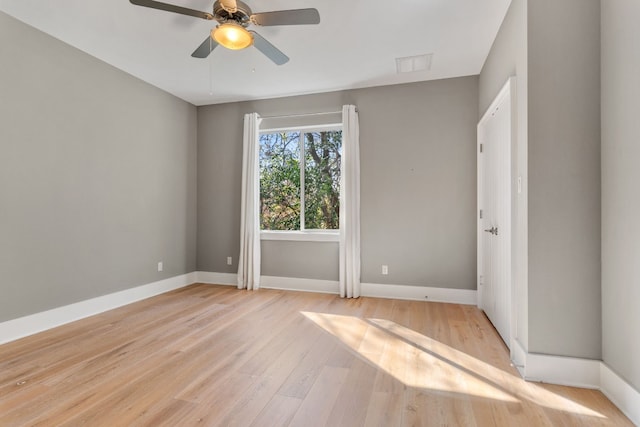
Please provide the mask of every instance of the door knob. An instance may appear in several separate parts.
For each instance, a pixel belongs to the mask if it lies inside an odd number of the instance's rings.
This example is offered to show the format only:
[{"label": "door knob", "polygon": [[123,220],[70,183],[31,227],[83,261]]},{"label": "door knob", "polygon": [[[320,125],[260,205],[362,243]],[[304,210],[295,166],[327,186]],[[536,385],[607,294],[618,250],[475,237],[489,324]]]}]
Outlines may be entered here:
[{"label": "door knob", "polygon": [[493,227],[489,229],[485,229],[484,231],[492,234],[493,235],[498,235],[498,229],[497,227]]}]

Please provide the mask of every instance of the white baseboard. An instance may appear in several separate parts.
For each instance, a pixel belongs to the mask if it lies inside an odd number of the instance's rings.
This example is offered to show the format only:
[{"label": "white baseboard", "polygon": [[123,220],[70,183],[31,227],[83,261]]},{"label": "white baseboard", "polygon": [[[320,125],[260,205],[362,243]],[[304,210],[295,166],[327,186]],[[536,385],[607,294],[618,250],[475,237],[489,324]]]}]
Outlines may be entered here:
[{"label": "white baseboard", "polygon": [[[475,290],[458,289],[388,284],[361,283],[361,296],[410,300],[439,302],[476,305],[477,301],[477,295]],[[339,294],[339,281],[270,276],[260,276],[260,288],[324,293]],[[196,280],[201,283],[231,285],[237,285],[237,275],[233,273],[226,273],[206,272],[198,271]]]},{"label": "white baseboard", "polygon": [[525,372],[524,378],[531,381],[544,382],[561,385],[585,388],[598,389],[600,385],[600,360],[587,359],[528,353],[526,357]]},{"label": "white baseboard", "polygon": [[213,272],[195,271],[197,283],[211,284],[215,284],[233,286],[237,286],[238,281],[236,273],[220,273]]},{"label": "white baseboard", "polygon": [[413,286],[390,284],[361,283],[361,296],[385,298],[437,302],[452,303],[470,305],[477,305],[477,294],[476,290],[457,289],[420,286]]},{"label": "white baseboard", "polygon": [[122,306],[163,293],[189,285],[195,282],[196,274],[189,273],[106,295],[22,317],[0,323],[0,344],[9,342],[68,323],[113,309]]},{"label": "white baseboard", "polygon": [[[260,288],[282,290],[309,292],[326,293],[335,294],[339,293],[339,283],[336,281],[312,279],[270,276],[260,276]],[[233,273],[228,273],[206,272],[199,271],[197,274],[197,280],[199,283],[237,286],[237,274]]]},{"label": "white baseboard", "polygon": [[600,373],[600,390],[635,424],[640,427],[640,392],[626,382],[612,370],[603,362],[601,362]]},{"label": "white baseboard", "polygon": [[511,343],[510,350],[510,357],[513,364],[524,379],[525,376],[524,368],[525,369],[527,353],[518,339],[513,339]]},{"label": "white baseboard", "polygon": [[[260,276],[260,288],[309,292],[326,293],[334,294],[339,293],[339,285],[337,281],[285,277],[269,276]],[[197,271],[196,275],[198,283],[237,286],[237,273],[222,273]]]},{"label": "white baseboard", "polygon": [[640,426],[640,392],[633,387],[613,371],[601,360],[586,359],[527,353],[522,348],[516,341],[515,353],[523,352],[525,359],[525,366],[518,369],[525,380],[600,390],[636,425]]},{"label": "white baseboard", "polygon": [[271,276],[261,276],[260,285],[262,288],[271,289],[287,290],[311,292],[335,294],[339,294],[339,282],[335,281],[315,279],[295,278]]}]

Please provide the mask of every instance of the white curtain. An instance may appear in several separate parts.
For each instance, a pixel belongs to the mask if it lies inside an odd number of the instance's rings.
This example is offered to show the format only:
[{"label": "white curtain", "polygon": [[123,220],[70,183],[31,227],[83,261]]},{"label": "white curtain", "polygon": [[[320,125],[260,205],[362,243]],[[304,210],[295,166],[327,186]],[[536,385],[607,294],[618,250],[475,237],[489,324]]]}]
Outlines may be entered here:
[{"label": "white curtain", "polygon": [[360,297],[360,171],[359,148],[359,128],[358,115],[355,105],[345,105],[342,110],[343,128],[341,167],[341,182],[339,219],[340,223],[339,271],[340,283],[340,297],[355,298]]},{"label": "white curtain", "polygon": [[242,184],[240,254],[238,260],[238,289],[244,289],[255,290],[259,289],[261,255],[260,251],[259,196],[259,159],[258,155],[259,145],[259,128],[260,118],[256,112],[244,115],[243,154],[243,167]]}]

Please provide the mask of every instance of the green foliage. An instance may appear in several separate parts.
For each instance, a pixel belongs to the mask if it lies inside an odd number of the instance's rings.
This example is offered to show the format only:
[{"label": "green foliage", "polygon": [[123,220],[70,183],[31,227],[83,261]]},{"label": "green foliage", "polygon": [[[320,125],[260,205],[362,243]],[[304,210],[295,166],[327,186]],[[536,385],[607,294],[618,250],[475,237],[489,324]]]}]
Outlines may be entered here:
[{"label": "green foliage", "polygon": [[329,131],[325,132],[305,133],[305,229],[339,229],[340,159],[342,136],[341,131]]},{"label": "green foliage", "polygon": [[340,158],[342,139],[342,131],[304,132],[284,132],[260,135],[260,168],[261,228],[267,230],[300,230],[301,197],[300,144],[304,144],[304,212],[305,222],[304,229],[339,229],[339,204]]}]

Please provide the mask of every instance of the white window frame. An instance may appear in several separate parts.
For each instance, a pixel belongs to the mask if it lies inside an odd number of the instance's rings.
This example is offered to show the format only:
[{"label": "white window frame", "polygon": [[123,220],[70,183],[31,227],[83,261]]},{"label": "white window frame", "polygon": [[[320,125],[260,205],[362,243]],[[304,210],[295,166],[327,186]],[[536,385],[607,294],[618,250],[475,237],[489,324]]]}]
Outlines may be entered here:
[{"label": "white window frame", "polygon": [[[305,187],[304,172],[305,168],[301,161],[300,176],[301,180],[300,191],[300,230],[260,230],[260,236],[261,240],[285,241],[304,241],[327,242],[339,242],[340,229],[330,230],[315,229],[309,230],[304,229],[305,219],[304,215],[305,209],[304,201]],[[343,127],[342,123],[335,123],[331,124],[303,126],[260,129],[259,135],[282,132],[293,133],[300,132],[299,150],[301,159],[305,159],[304,141],[303,136],[304,133],[329,131],[342,131]],[[259,156],[259,149],[256,154]]]}]

